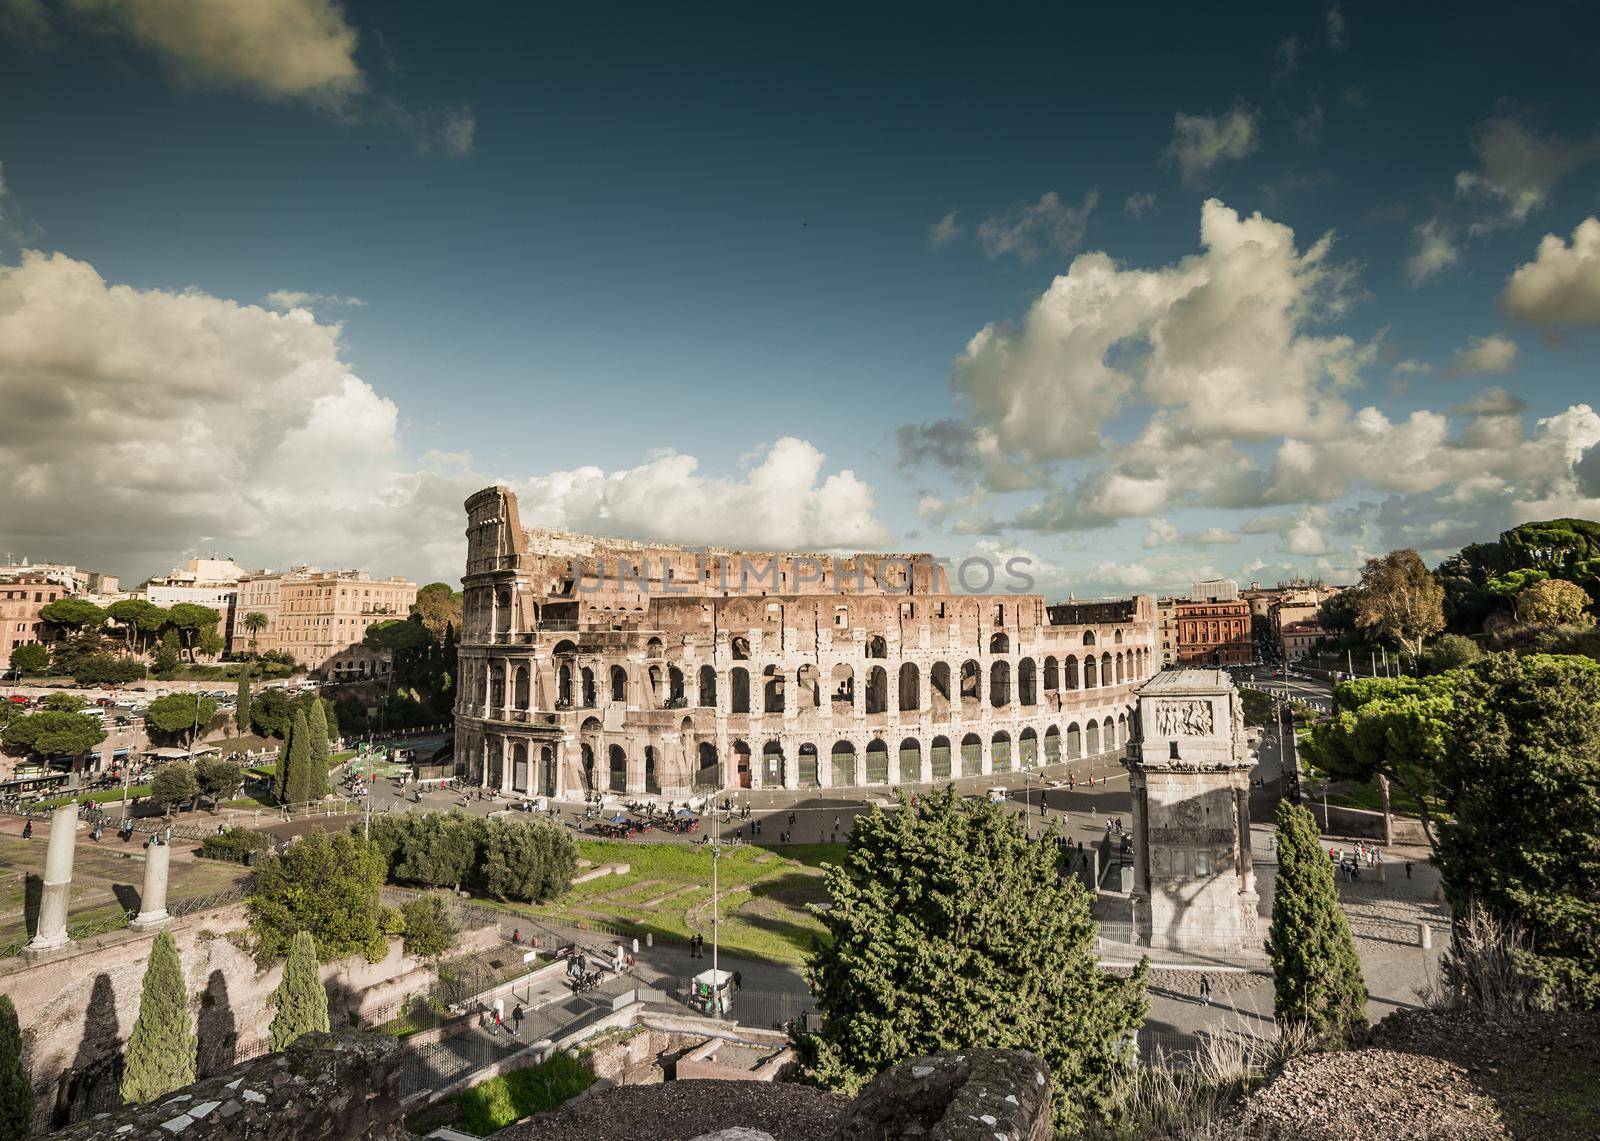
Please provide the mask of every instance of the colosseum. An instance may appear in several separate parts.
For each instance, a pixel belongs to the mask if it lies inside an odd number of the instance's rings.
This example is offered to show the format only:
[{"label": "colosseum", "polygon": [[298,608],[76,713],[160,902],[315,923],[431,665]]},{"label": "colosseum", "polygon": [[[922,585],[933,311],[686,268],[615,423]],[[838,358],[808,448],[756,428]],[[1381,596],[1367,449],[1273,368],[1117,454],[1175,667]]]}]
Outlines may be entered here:
[{"label": "colosseum", "polygon": [[1040,594],[951,594],[943,568],[929,555],[858,554],[850,558],[645,544],[521,526],[515,494],[495,486],[466,500],[468,546],[455,745],[458,766],[473,782],[515,794],[569,796],[598,792],[680,795],[723,789],[889,787],[1027,770],[1117,751],[1129,736],[1137,683],[1159,669],[1156,614],[1152,597],[1048,605]]}]

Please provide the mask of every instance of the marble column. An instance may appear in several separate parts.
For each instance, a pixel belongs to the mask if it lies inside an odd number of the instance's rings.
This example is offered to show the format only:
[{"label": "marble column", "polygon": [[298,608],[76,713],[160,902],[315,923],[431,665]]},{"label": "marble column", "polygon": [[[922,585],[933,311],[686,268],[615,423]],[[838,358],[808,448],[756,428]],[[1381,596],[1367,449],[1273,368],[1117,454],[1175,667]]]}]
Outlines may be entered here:
[{"label": "marble column", "polygon": [[166,902],[171,850],[170,844],[157,842],[153,839],[146,849],[144,881],[139,914],[132,922],[132,926],[142,929],[159,926],[170,921],[171,917],[167,910]]},{"label": "marble column", "polygon": [[75,835],[77,824],[77,805],[67,804],[55,809],[51,818],[51,833],[48,841],[42,898],[34,937],[25,949],[24,954],[37,955],[71,947],[73,943],[66,930],[75,846]]}]

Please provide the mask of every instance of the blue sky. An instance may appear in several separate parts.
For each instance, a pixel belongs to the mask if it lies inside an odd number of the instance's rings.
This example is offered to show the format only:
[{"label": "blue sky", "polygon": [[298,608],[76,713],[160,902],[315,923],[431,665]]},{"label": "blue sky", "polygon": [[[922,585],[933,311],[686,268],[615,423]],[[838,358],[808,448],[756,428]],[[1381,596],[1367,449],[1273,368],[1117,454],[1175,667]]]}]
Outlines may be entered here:
[{"label": "blue sky", "polygon": [[1377,5],[1077,10],[1053,4],[992,9],[464,6],[260,0],[176,23],[156,0],[11,2],[0,34],[0,392],[14,411],[0,431],[0,478],[18,489],[0,547],[143,575],[202,549],[269,566],[301,561],[454,578],[465,491],[500,478],[522,492],[525,517],[574,528],[693,541],[1030,554],[1047,593],[1087,595],[1184,585],[1194,575],[1351,577],[1363,556],[1405,543],[1432,557],[1538,513],[1600,514],[1593,326],[1600,323],[1600,250],[1575,231],[1600,210],[1596,15],[1581,5],[1458,7],[1450,17]]}]

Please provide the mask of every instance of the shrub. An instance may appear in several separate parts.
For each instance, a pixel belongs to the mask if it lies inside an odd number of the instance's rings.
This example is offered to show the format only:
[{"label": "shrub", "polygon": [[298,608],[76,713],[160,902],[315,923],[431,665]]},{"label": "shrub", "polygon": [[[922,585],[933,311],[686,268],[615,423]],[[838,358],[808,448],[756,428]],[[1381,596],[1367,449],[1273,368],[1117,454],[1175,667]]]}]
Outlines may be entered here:
[{"label": "shrub", "polygon": [[445,953],[454,945],[458,927],[444,901],[434,895],[406,902],[401,909],[404,922],[404,945],[407,953],[419,957],[437,957]]},{"label": "shrub", "polygon": [[487,1136],[529,1115],[554,1109],[585,1089],[595,1080],[595,1075],[569,1054],[559,1053],[539,1065],[515,1071],[483,1083],[459,1094],[453,1099],[459,1108],[458,1122],[461,1128],[481,1136]]},{"label": "shrub", "polygon": [[271,845],[266,835],[247,829],[233,828],[206,839],[199,850],[199,855],[208,858],[243,862],[248,853],[266,851]]}]

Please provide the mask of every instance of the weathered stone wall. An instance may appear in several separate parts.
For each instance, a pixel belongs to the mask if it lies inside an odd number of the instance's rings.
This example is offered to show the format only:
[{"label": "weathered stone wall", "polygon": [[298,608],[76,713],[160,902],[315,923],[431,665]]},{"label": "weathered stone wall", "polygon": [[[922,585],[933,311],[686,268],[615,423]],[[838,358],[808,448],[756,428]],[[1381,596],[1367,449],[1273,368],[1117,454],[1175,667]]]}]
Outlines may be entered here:
[{"label": "weathered stone wall", "polygon": [[1050,1071],[1043,1059],[1029,1052],[1010,1050],[977,1050],[909,1059],[880,1073],[844,1112],[834,1134],[834,1141],[886,1141],[908,1137],[924,1137],[932,1141],[980,1141],[1046,1141],[1050,1136]]},{"label": "weathered stone wall", "polygon": [[[106,1084],[115,1082],[122,1049],[136,1019],[145,969],[155,932],[132,932],[35,963],[16,959],[0,964],[0,987],[16,1004],[38,1103],[38,1120],[64,1122],[88,1105],[104,1105]],[[271,998],[281,978],[281,963],[260,971],[253,959],[225,936],[245,928],[243,904],[178,919],[169,926],[178,946],[199,1037],[201,1074],[216,1073],[256,1050],[274,1017]],[[326,965],[322,972],[334,1017],[377,1009],[424,988],[433,976],[427,964],[404,956],[400,941],[392,940],[388,955],[376,965],[357,958]]]},{"label": "weathered stone wall", "polygon": [[77,1125],[58,1135],[64,1141],[122,1141],[126,1138],[170,1138],[192,1141],[372,1141],[400,1136],[401,1106],[399,1092],[401,1053],[396,1040],[378,1035],[307,1035],[284,1052],[249,1061],[148,1105],[129,1108]]}]

